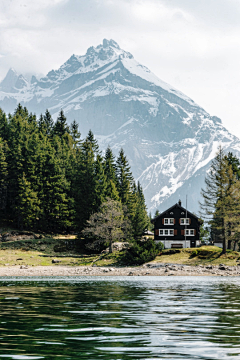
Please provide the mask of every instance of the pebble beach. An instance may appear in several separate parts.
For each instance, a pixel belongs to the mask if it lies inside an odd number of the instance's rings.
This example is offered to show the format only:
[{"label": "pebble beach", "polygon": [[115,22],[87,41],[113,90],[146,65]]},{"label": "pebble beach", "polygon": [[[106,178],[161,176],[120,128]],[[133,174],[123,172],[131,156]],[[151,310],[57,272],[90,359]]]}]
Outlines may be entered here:
[{"label": "pebble beach", "polygon": [[0,267],[0,276],[3,277],[10,276],[8,277],[28,276],[46,276],[44,277],[53,276],[240,276],[240,266],[226,266],[222,264],[216,266],[210,265],[205,266],[201,265],[195,266],[171,264],[153,263],[155,264],[144,264],[143,266],[131,267],[127,267],[83,266],[65,266],[61,265],[43,266],[25,266],[27,265],[4,266]]}]

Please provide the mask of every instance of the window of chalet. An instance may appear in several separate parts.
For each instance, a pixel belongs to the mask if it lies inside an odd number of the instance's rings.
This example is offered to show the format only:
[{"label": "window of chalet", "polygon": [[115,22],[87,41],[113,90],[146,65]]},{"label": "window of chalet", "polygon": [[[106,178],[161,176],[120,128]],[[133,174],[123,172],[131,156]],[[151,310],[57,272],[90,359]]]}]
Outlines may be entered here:
[{"label": "window of chalet", "polygon": [[196,230],[194,229],[185,229],[184,231],[184,235],[189,236],[195,236],[196,234]]},{"label": "window of chalet", "polygon": [[174,230],[172,229],[160,229],[159,232],[159,236],[173,236],[174,234]]},{"label": "window of chalet", "polygon": [[164,218],[163,220],[163,224],[166,225],[171,225],[175,224],[175,219],[173,218]]},{"label": "window of chalet", "polygon": [[189,218],[180,218],[179,221],[180,225],[190,225],[191,223],[191,219]]}]

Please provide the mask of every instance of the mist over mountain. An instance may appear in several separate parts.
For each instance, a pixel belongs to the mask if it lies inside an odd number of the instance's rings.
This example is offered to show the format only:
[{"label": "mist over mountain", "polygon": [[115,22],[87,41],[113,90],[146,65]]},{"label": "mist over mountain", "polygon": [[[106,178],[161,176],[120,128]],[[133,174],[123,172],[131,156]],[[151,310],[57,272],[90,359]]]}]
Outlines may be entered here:
[{"label": "mist over mountain", "polygon": [[240,142],[238,138],[227,131],[219,118],[212,116],[188,97],[159,79],[146,67],[138,63],[130,53],[122,50],[115,41],[103,39],[103,44],[89,48],[84,56],[73,55],[57,70],[52,70],[44,77],[38,80],[34,75],[30,82],[10,68],[5,78],[0,84],[0,107],[6,112],[13,112],[19,102],[38,115],[48,109],[55,119],[62,108],[69,122],[77,120],[83,138],[91,128],[103,150],[109,144],[116,155],[122,146],[131,165],[135,180],[139,179],[142,185],[149,210],[153,211],[157,208],[162,211],[174,204],[180,197],[185,205],[186,194],[188,198],[188,208],[192,211],[198,212],[198,201],[200,197],[200,190],[204,183],[205,175],[220,143],[224,148],[226,152],[231,151],[240,157]]}]

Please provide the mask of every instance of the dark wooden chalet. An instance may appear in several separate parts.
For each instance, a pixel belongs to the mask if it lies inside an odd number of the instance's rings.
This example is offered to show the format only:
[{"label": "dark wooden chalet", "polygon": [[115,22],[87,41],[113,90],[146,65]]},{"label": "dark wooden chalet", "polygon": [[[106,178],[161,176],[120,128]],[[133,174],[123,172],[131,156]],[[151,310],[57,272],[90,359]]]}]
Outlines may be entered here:
[{"label": "dark wooden chalet", "polygon": [[200,245],[199,234],[200,236],[200,226],[201,224],[197,216],[193,214],[189,211],[181,206],[181,202],[179,199],[179,202],[159,215],[150,221],[154,224],[154,240],[157,242],[161,241],[164,245],[164,248],[184,248],[195,247]]}]

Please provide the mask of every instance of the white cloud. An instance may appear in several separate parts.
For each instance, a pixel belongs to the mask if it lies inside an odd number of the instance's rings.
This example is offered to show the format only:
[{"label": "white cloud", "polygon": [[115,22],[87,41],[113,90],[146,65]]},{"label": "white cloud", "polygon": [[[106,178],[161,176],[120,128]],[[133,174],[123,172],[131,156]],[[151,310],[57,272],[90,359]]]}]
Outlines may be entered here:
[{"label": "white cloud", "polygon": [[158,77],[184,92],[212,114],[223,118],[227,127],[238,132],[240,137],[240,128],[237,124],[240,110],[238,95],[240,88],[239,62],[240,58],[240,0],[203,0],[199,1],[185,0],[53,0],[1,0],[0,5],[0,78],[3,78],[10,67],[14,67],[18,72],[29,73],[46,73],[53,68],[57,68],[73,54],[84,54],[87,48],[92,45],[97,45],[105,38],[112,38],[118,42],[120,46],[133,54],[136,59],[151,69]]}]

